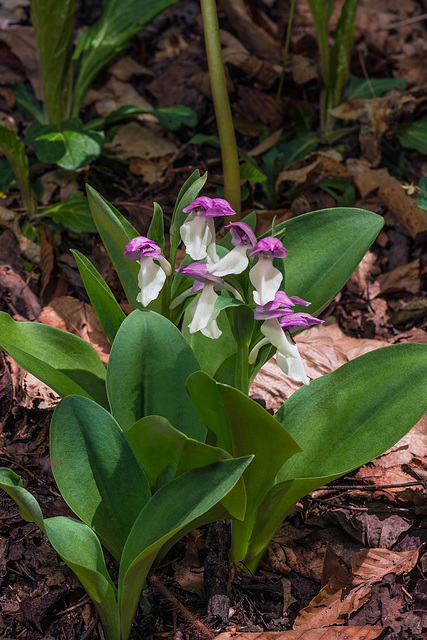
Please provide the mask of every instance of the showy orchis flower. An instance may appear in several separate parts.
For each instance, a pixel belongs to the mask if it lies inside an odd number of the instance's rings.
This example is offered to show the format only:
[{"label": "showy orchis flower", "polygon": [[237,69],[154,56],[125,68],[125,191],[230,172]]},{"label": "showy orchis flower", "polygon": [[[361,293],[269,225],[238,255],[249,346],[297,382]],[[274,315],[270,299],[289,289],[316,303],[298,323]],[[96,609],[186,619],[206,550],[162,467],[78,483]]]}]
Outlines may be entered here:
[{"label": "showy orchis flower", "polygon": [[285,258],[288,254],[281,241],[273,237],[267,237],[260,240],[255,246],[250,255],[252,257],[258,256],[258,261],[252,268],[249,273],[250,280],[255,289],[253,296],[255,302],[259,305],[264,305],[273,300],[280,287],[283,278],[282,274],[273,264],[273,258]]},{"label": "showy orchis flower", "polygon": [[249,263],[248,254],[254,247],[257,241],[256,237],[250,226],[242,222],[236,222],[226,225],[226,228],[230,228],[230,232],[232,237],[232,243],[234,247],[231,251],[217,262],[208,266],[208,271],[213,274],[221,277],[232,274],[238,275],[246,269]]},{"label": "showy orchis flower", "polygon": [[278,365],[284,373],[297,381],[309,384],[309,379],[306,374],[297,346],[290,335],[290,331],[296,327],[306,327],[324,322],[310,314],[303,312],[295,312],[288,307],[298,304],[305,306],[311,304],[296,296],[289,297],[284,291],[278,291],[273,301],[263,306],[257,306],[255,312],[255,320],[265,320],[260,328],[265,338],[258,343],[252,350],[249,356],[249,363],[255,362],[260,348],[264,345],[269,343],[276,348],[276,360]]},{"label": "showy orchis flower", "polygon": [[181,298],[201,291],[200,295],[193,303],[190,307],[190,312],[192,316],[192,322],[188,325],[190,334],[200,331],[207,337],[215,339],[219,337],[222,333],[217,324],[217,318],[220,312],[215,312],[214,308],[217,297],[216,289],[228,289],[237,297],[241,300],[241,298],[236,290],[225,282],[222,278],[216,275],[209,273],[207,264],[200,262],[195,262],[177,269],[176,271],[189,276],[195,280],[192,289],[173,301],[172,308],[181,302]]},{"label": "showy orchis flower", "polygon": [[138,283],[140,288],[140,292],[137,296],[137,300],[145,307],[158,296],[163,286],[167,276],[173,272],[170,263],[161,255],[161,249],[157,246],[155,242],[142,235],[131,240],[126,246],[124,257],[133,260],[140,260],[140,268],[138,276]]},{"label": "showy orchis flower", "polygon": [[214,223],[212,218],[219,216],[225,216],[234,215],[235,212],[226,200],[220,198],[210,199],[212,198],[202,196],[197,198],[187,207],[182,211],[189,214],[180,228],[180,235],[182,240],[186,247],[186,253],[194,260],[202,260],[206,258],[209,262],[213,263],[218,261],[218,257],[216,253]]}]

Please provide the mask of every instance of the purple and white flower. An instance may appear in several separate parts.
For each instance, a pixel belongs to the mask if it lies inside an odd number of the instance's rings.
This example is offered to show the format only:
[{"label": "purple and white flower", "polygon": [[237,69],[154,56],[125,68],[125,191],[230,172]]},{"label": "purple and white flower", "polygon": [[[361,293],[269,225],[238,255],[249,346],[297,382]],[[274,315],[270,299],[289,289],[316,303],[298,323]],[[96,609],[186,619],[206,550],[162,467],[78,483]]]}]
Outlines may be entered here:
[{"label": "purple and white flower", "polygon": [[140,268],[138,276],[138,283],[140,288],[140,292],[137,296],[137,301],[145,307],[152,301],[156,299],[165,283],[166,277],[172,273],[172,269],[169,263],[161,254],[161,249],[157,246],[155,242],[143,236],[139,236],[132,239],[126,246],[124,257],[133,260],[140,260]]},{"label": "purple and white flower", "polygon": [[189,214],[180,228],[180,235],[182,240],[186,247],[186,253],[194,260],[200,261],[206,258],[209,262],[213,263],[218,261],[218,257],[216,253],[215,236],[215,231],[213,217],[234,215],[235,212],[226,200],[219,198],[212,199],[206,196],[202,196],[195,199],[190,205],[183,209],[183,212]]},{"label": "purple and white flower", "polygon": [[248,253],[255,247],[257,240],[255,235],[250,226],[242,222],[229,223],[225,228],[229,228],[232,238],[233,249],[217,262],[208,266],[208,271],[213,274],[221,277],[232,274],[238,275],[246,269],[249,263]]},{"label": "purple and white flower", "polygon": [[249,277],[251,282],[254,287],[253,297],[257,305],[264,305],[274,300],[275,296],[281,285],[283,277],[282,273],[273,265],[273,258],[285,258],[288,254],[281,241],[273,237],[267,237],[260,240],[255,246],[250,255],[252,257],[257,256],[259,261],[252,267],[249,273]]},{"label": "purple and white flower", "polygon": [[171,308],[175,307],[181,302],[183,298],[189,295],[201,292],[199,297],[195,299],[190,308],[190,312],[192,316],[192,320],[188,326],[190,334],[199,331],[207,337],[215,339],[219,337],[222,333],[217,324],[217,319],[219,312],[214,311],[215,303],[218,297],[216,289],[229,289],[240,301],[241,298],[237,291],[229,285],[220,277],[209,272],[207,264],[202,262],[195,262],[177,269],[176,271],[189,276],[195,280],[193,287],[177,298],[172,303]]},{"label": "purple and white flower", "polygon": [[303,312],[295,312],[288,307],[298,304],[305,306],[311,304],[296,296],[288,296],[284,291],[277,291],[274,300],[264,305],[257,305],[254,315],[255,319],[264,321],[260,328],[265,337],[253,348],[249,356],[249,362],[254,364],[260,348],[266,344],[272,344],[276,349],[276,360],[278,365],[284,373],[297,381],[308,385],[310,381],[305,372],[302,360],[297,347],[289,331],[296,327],[306,327],[324,322],[310,314]]}]

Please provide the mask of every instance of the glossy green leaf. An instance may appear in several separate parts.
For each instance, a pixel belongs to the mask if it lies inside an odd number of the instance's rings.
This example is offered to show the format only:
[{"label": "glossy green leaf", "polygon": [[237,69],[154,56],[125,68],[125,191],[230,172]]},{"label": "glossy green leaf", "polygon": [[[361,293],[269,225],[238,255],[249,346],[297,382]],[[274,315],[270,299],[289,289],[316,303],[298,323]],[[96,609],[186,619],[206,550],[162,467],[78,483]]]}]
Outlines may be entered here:
[{"label": "glossy green leaf", "polygon": [[407,87],[408,81],[406,78],[369,78],[368,80],[349,74],[349,79],[344,94],[343,99],[348,100],[356,98],[371,99],[382,96],[383,94],[392,89],[398,89],[403,90]]},{"label": "glossy green leaf", "polygon": [[278,474],[276,486],[269,492],[258,511],[256,523],[245,562],[249,568],[254,569],[260,560],[268,542],[290,509],[303,495],[364,464],[380,455],[406,434],[427,410],[427,344],[403,344],[386,347],[364,355],[344,365],[334,372],[313,381],[293,394],[282,406],[275,416],[302,447],[302,451],[286,462]]},{"label": "glossy green leaf", "polygon": [[150,415],[161,415],[168,419],[175,427],[190,437],[203,441],[206,431],[185,390],[185,381],[190,374],[200,369],[198,361],[179,330],[168,320],[155,312],[136,310],[128,316],[119,329],[111,350],[107,374],[107,387],[112,413],[123,429],[127,429],[141,418]]},{"label": "glossy green leaf", "polygon": [[51,423],[50,440],[50,448],[53,474],[63,498],[78,517],[95,531],[101,541],[117,560],[119,559],[127,537],[137,517],[151,495],[149,483],[130,446],[123,432],[110,413],[89,399],[79,396],[69,396],[56,407]]},{"label": "glossy green leaf", "polygon": [[35,0],[31,0],[31,17],[36,39],[39,58],[45,108],[50,123],[59,125],[61,121],[66,120],[70,114],[72,79],[72,62],[74,29],[73,16],[77,6],[75,0]]},{"label": "glossy green leaf", "polygon": [[19,365],[37,377],[63,397],[72,394],[79,394],[91,398],[103,406],[108,407],[105,385],[106,370],[94,348],[84,340],[72,334],[50,326],[32,322],[16,322],[6,313],[0,312],[0,347],[14,358]]},{"label": "glossy green leaf", "polygon": [[246,162],[240,165],[240,180],[247,180],[256,183],[262,183],[267,180],[267,176],[260,171],[257,167],[250,163]]},{"label": "glossy green leaf", "polygon": [[176,105],[174,106],[148,111],[158,119],[161,126],[167,131],[176,131],[183,125],[190,128],[194,128],[198,123],[197,114],[190,107],[183,105]]},{"label": "glossy green leaf", "polygon": [[286,461],[301,449],[293,438],[273,417],[258,404],[236,389],[232,387],[218,383],[202,372],[197,372],[188,378],[187,387],[191,397],[200,415],[208,428],[216,437],[216,445],[227,451],[234,457],[253,454],[255,458],[243,475],[247,494],[247,510],[243,522],[233,522],[233,557],[236,562],[245,557],[247,545],[255,520],[257,507],[273,484],[276,474]]},{"label": "glossy green leaf", "polygon": [[36,499],[23,487],[23,483],[21,477],[16,474],[10,469],[2,467],[0,470],[0,488],[4,490],[16,503],[19,507],[21,516],[24,520],[31,522],[35,522],[44,533],[45,531],[42,512]]},{"label": "glossy green leaf", "polygon": [[[231,457],[227,452],[217,447],[213,447],[188,437],[176,429],[163,416],[146,416],[126,430],[125,434],[154,492],[183,473]],[[243,519],[246,507],[246,494],[243,481],[240,479],[229,494],[222,501],[229,517]]]},{"label": "glossy green leaf", "polygon": [[33,93],[29,90],[25,84],[19,83],[11,87],[15,96],[17,107],[25,114],[29,117],[32,122],[43,124],[48,124],[47,116],[42,107],[40,102],[36,99]]},{"label": "glossy green leaf", "polygon": [[46,535],[54,548],[64,561],[73,571],[93,601],[100,615],[106,640],[121,640],[120,629],[119,610],[117,600],[117,590],[110,577],[107,570],[101,545],[94,532],[86,525],[72,518],[60,517],[45,519]]},{"label": "glossy green leaf", "polygon": [[62,224],[66,227],[78,233],[86,232],[93,233],[97,232],[91,213],[87,198],[82,193],[76,193],[71,195],[63,201],[43,211],[43,215],[50,216],[53,220]]},{"label": "glossy green leaf", "polygon": [[92,26],[81,33],[77,45],[74,55],[76,74],[74,87],[73,116],[78,114],[87,91],[98,73],[119,53],[131,39],[147,25],[161,12],[176,3],[176,0],[127,0],[105,0],[103,4],[103,12],[101,18]]},{"label": "glossy green leaf", "polygon": [[321,189],[332,196],[336,201],[337,205],[343,207],[351,207],[355,201],[355,190],[353,186],[340,180],[330,178],[321,181],[314,186]]},{"label": "glossy green leaf", "polygon": [[73,118],[56,124],[48,125],[33,124],[29,127],[25,139],[26,144],[32,146],[40,162],[55,163],[66,170],[75,170],[95,160],[101,153],[105,137],[103,132],[85,129],[79,118]]},{"label": "glossy green leaf", "polygon": [[75,259],[87,293],[101,323],[111,343],[112,343],[121,324],[127,316],[125,314],[117,302],[111,290],[103,278],[87,258],[77,250],[70,250]]},{"label": "glossy green leaf", "polygon": [[126,259],[123,254],[126,246],[130,240],[139,235],[138,231],[110,204],[98,193],[88,185],[87,190],[88,199],[93,218],[104,245],[117,272],[129,302],[133,308],[143,308],[136,300],[139,291],[138,280],[139,264],[133,260]]},{"label": "glossy green leaf", "polygon": [[4,158],[0,158],[0,191],[5,192],[11,189],[15,189],[19,188],[14,172],[11,165],[5,156]]},{"label": "glossy green leaf", "polygon": [[127,638],[137,603],[148,572],[158,552],[170,539],[188,528],[229,493],[241,476],[250,461],[250,457],[237,460],[230,459],[214,463],[204,467],[188,471],[163,487],[155,494],[142,511],[135,524],[126,543],[120,564],[119,583],[119,600],[121,616],[122,637]]},{"label": "glossy green leaf", "polygon": [[417,204],[419,208],[425,211],[427,211],[427,177],[424,176],[420,178],[419,186],[420,190],[417,197]]},{"label": "glossy green leaf", "polygon": [[12,168],[20,189],[28,212],[31,217],[36,214],[36,199],[35,194],[30,185],[28,165],[28,159],[25,152],[25,146],[16,133],[8,128],[0,125],[0,147],[10,164]]},{"label": "glossy green leaf", "polygon": [[286,276],[285,288],[288,295],[298,295],[311,302],[311,306],[307,310],[315,316],[331,301],[351,275],[375,239],[384,224],[383,217],[365,210],[349,208],[334,208],[309,213],[287,221],[277,227],[286,229],[284,243],[288,251],[288,256],[284,261]]}]

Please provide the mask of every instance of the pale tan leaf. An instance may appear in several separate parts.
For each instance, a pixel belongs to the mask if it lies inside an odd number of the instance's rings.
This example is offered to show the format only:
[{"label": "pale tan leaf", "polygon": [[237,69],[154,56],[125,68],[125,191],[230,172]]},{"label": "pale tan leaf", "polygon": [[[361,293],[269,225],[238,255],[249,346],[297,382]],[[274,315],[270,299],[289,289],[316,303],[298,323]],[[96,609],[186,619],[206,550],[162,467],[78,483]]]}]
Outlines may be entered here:
[{"label": "pale tan leaf", "polygon": [[241,633],[231,631],[220,634],[213,640],[378,640],[383,637],[386,627],[358,626],[334,626],[326,628],[314,628],[303,630],[295,630],[280,632],[263,632],[249,633],[245,632]]}]

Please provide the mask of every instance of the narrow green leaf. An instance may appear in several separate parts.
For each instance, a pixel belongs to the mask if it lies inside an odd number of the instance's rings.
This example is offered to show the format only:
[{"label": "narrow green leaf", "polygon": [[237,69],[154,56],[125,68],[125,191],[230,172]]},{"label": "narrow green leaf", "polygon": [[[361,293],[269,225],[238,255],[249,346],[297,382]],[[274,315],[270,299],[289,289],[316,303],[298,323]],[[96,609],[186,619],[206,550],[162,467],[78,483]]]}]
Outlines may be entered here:
[{"label": "narrow green leaf", "polygon": [[398,126],[397,135],[401,144],[406,148],[415,149],[426,155],[427,153],[427,116],[425,116],[411,123],[403,123]]},{"label": "narrow green leaf", "polygon": [[187,384],[188,391],[200,415],[208,428],[217,437],[217,445],[226,450],[234,457],[254,454],[254,460],[244,473],[243,478],[245,483],[248,504],[244,522],[233,522],[233,557],[235,561],[243,560],[255,520],[257,507],[273,484],[276,474],[286,461],[301,449],[291,435],[266,411],[258,404],[236,389],[216,382],[204,373],[198,372],[189,377]]},{"label": "narrow green leaf", "polygon": [[139,235],[138,231],[110,204],[98,193],[88,185],[87,190],[88,199],[93,218],[104,245],[117,272],[129,302],[133,308],[142,308],[136,299],[139,292],[138,279],[139,266],[137,262],[132,260],[126,259],[123,254],[126,246],[130,240]]},{"label": "narrow green leaf", "polygon": [[140,594],[148,572],[158,552],[172,537],[189,527],[193,522],[212,508],[228,494],[241,476],[251,459],[242,458],[238,460],[229,459],[214,463],[204,467],[188,471],[160,489],[152,498],[141,512],[127,540],[120,565],[119,582],[119,602],[121,617],[122,638],[127,638]]},{"label": "narrow green leaf", "polygon": [[240,165],[240,180],[247,180],[256,183],[262,183],[267,180],[267,176],[263,173],[255,166],[247,162]]},{"label": "narrow green leaf", "polygon": [[203,441],[206,431],[185,390],[185,381],[190,374],[200,369],[198,361],[179,330],[168,320],[155,312],[136,310],[128,316],[119,329],[111,350],[107,374],[107,387],[112,413],[124,431],[141,418],[148,415],[161,415],[168,419],[175,427],[190,437]]},{"label": "narrow green leaf", "polygon": [[69,396],[56,407],[51,423],[50,446],[53,473],[63,498],[78,517],[94,530],[102,542],[115,558],[119,559],[127,537],[141,510],[151,496],[149,484],[146,477],[121,429],[110,413],[89,399],[79,396]]},{"label": "narrow green leaf", "polygon": [[41,124],[48,124],[48,120],[40,102],[36,99],[34,95],[25,85],[20,83],[12,86],[11,88],[15,96],[17,107],[34,122]]},{"label": "narrow green leaf", "polygon": [[143,29],[161,12],[176,3],[176,0],[127,0],[104,0],[102,17],[91,27],[83,31],[80,35],[74,55],[76,72],[74,85],[73,116],[78,114],[87,91],[98,73],[116,56],[135,35]]},{"label": "narrow green leaf", "polygon": [[78,233],[86,232],[93,233],[97,232],[91,213],[87,198],[82,193],[76,193],[71,195],[63,201],[45,210],[43,214],[51,217],[57,222],[62,224],[66,227]]},{"label": "narrow green leaf", "polygon": [[93,161],[100,155],[105,137],[104,132],[85,129],[79,118],[73,118],[56,124],[48,125],[33,124],[29,127],[25,139],[26,144],[32,146],[39,160],[48,163],[55,163],[66,170],[75,170]]},{"label": "narrow green leaf", "polygon": [[407,87],[408,81],[406,78],[370,78],[368,82],[366,79],[349,74],[349,79],[345,89],[343,99],[348,100],[358,98],[370,99],[381,96],[392,89],[398,89],[403,90]]},{"label": "narrow green leaf", "polygon": [[163,254],[165,245],[164,232],[164,223],[163,212],[161,207],[156,201],[154,204],[153,214],[147,234],[147,237],[155,242],[160,248]]},{"label": "narrow green leaf", "polygon": [[338,206],[343,207],[351,207],[355,201],[355,190],[353,186],[340,180],[333,179],[321,180],[316,186],[332,196],[336,201]]},{"label": "narrow green leaf", "polygon": [[364,355],[344,365],[334,372],[311,382],[309,386],[300,389],[289,398],[274,416],[301,445],[302,451],[286,462],[278,474],[276,486],[267,495],[260,508],[246,560],[249,568],[254,569],[259,562],[269,540],[295,502],[307,493],[360,466],[380,455],[406,434],[427,410],[427,344],[404,344],[386,347]]},{"label": "narrow green leaf", "polygon": [[427,177],[424,176],[420,178],[419,186],[420,190],[417,197],[417,204],[419,208],[424,210],[427,211]]},{"label": "narrow green leaf", "polygon": [[148,112],[157,117],[161,126],[167,131],[176,131],[183,125],[190,128],[194,128],[198,123],[197,114],[190,107],[183,105],[175,105],[175,106],[152,110]]},{"label": "narrow green leaf", "polygon": [[28,159],[25,152],[25,146],[16,133],[6,127],[0,125],[0,147],[10,164],[13,170],[24,200],[27,211],[30,216],[34,216],[36,212],[36,197],[34,192],[30,185],[28,165]]},{"label": "narrow green leaf", "polygon": [[103,406],[108,406],[105,386],[106,370],[94,348],[84,340],[72,334],[50,326],[31,322],[16,322],[6,313],[0,311],[0,347],[14,358],[19,365],[37,377],[63,397],[72,394],[78,394],[91,398]]},{"label": "narrow green leaf", "polygon": [[111,343],[112,343],[121,324],[125,320],[126,316],[116,300],[111,290],[103,278],[87,258],[77,250],[70,250],[75,259],[87,293],[101,323]]},{"label": "narrow green leaf", "polygon": [[43,520],[43,516],[39,505],[37,501],[23,486],[22,479],[10,469],[2,467],[0,470],[0,487],[16,502],[19,507],[21,516],[24,520],[31,522],[35,522],[44,533],[45,531]]},{"label": "narrow green leaf", "polygon": [[356,16],[359,0],[346,0],[342,9],[335,33],[335,41],[331,51],[330,64],[331,85],[330,90],[329,108],[335,107],[340,104],[343,90],[348,80],[350,59],[353,47]]}]

